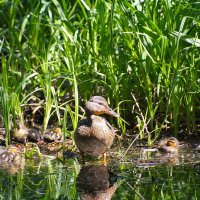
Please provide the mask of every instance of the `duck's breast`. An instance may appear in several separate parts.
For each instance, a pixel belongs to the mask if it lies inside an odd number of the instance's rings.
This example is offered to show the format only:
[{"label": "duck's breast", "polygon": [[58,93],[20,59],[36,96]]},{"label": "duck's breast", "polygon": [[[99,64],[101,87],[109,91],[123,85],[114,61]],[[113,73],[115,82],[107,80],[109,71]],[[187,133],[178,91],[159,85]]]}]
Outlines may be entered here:
[{"label": "duck's breast", "polygon": [[114,129],[113,128],[108,122],[106,119],[99,117],[98,118],[96,117],[92,124],[92,135],[107,146],[108,147],[110,147],[112,145],[115,135]]},{"label": "duck's breast", "polygon": [[90,125],[87,121],[88,120],[81,120],[78,127],[75,132],[74,137],[75,142],[79,150],[84,153],[95,156],[97,156],[103,153],[112,145],[114,138],[114,132],[113,128],[109,125],[107,121],[103,118],[97,117],[99,118],[95,120],[94,119]]}]

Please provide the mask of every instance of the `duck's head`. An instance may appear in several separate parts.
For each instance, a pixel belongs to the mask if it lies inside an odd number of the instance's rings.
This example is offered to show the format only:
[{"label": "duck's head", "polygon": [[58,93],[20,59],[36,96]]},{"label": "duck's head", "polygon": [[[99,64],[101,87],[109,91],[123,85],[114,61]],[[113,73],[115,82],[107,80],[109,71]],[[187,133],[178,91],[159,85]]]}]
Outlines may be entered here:
[{"label": "duck's head", "polygon": [[89,101],[86,104],[85,109],[87,114],[90,115],[97,115],[106,114],[110,115],[114,117],[119,117],[119,115],[109,107],[107,102],[106,99],[100,96],[94,96],[92,97],[91,97]]}]

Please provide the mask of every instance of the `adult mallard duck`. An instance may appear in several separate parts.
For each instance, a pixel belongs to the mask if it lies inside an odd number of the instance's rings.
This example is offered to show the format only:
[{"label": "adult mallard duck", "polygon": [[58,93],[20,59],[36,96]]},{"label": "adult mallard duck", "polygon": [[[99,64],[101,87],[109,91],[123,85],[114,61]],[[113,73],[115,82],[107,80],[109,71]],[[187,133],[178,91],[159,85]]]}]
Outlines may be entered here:
[{"label": "adult mallard duck", "polygon": [[105,118],[98,116],[102,114],[107,114],[112,116],[115,117],[119,117],[117,113],[112,110],[108,105],[106,99],[100,96],[93,96],[86,104],[85,109],[86,115],[86,119],[82,119],[79,123],[74,135],[74,138],[76,145],[81,153],[83,158],[83,163],[84,161],[84,154],[87,154],[93,156],[98,156],[102,154],[104,162],[106,162],[106,152],[108,148],[112,145],[115,135],[115,131],[114,129],[108,122]]}]

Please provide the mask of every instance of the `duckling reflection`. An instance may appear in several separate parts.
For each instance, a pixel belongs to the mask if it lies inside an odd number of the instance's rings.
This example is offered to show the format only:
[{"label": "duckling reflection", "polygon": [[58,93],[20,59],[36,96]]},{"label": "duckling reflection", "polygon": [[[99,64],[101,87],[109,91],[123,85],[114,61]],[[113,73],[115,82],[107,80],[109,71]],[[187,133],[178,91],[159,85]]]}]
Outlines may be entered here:
[{"label": "duckling reflection", "polygon": [[109,171],[105,165],[89,165],[81,168],[80,172],[77,178],[76,183],[77,191],[79,192],[81,200],[107,200],[111,199],[115,192],[117,188],[117,176],[113,173]]}]

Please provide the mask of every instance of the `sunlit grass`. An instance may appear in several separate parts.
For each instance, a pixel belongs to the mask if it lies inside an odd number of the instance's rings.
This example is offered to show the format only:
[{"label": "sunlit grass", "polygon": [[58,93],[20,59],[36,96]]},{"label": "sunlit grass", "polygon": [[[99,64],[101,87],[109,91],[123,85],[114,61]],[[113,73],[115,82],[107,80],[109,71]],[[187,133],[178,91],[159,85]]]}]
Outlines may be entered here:
[{"label": "sunlit grass", "polygon": [[1,81],[0,96],[1,98],[2,114],[4,124],[7,131],[6,143],[8,144],[10,141],[10,132],[11,128],[10,123],[11,125],[10,112],[11,108],[10,103],[8,87],[8,73],[4,57],[2,57],[2,68]]},{"label": "sunlit grass", "polygon": [[[199,33],[199,27],[198,2],[184,1],[155,1],[134,2],[125,0],[117,1],[103,1],[99,0],[93,1],[86,0],[78,1],[46,1],[38,2],[9,0],[0,2],[2,19],[0,23],[1,55],[2,70],[1,83],[1,108],[5,126],[9,134],[11,121],[15,121],[10,117],[15,113],[16,117],[22,118],[23,108],[22,104],[26,104],[27,97],[39,88],[44,94],[44,129],[48,126],[51,116],[56,113],[58,124],[62,125],[63,117],[62,111],[66,108],[74,131],[78,123],[80,112],[79,108],[93,95],[104,95],[108,100],[112,108],[116,108],[124,120],[118,119],[118,125],[125,134],[127,128],[137,127],[141,138],[146,137],[150,140],[157,138],[163,127],[171,127],[177,134],[181,123],[187,126],[187,130],[195,133],[198,113],[199,95],[200,91],[199,82],[199,50],[200,46]],[[12,104],[9,99],[14,97]],[[59,100],[65,101],[67,105]],[[67,124],[66,129],[71,126]],[[135,99],[130,95],[134,94]]]}]

